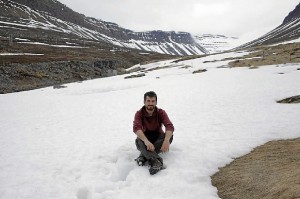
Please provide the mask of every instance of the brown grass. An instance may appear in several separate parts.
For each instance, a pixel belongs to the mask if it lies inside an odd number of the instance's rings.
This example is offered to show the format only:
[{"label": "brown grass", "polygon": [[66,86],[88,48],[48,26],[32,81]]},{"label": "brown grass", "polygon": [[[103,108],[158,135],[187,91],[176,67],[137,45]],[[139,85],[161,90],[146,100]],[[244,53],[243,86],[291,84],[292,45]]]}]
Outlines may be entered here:
[{"label": "brown grass", "polygon": [[212,184],[218,188],[218,195],[223,199],[293,199],[300,198],[300,138],[297,139],[273,141],[269,142],[262,146],[256,148],[251,153],[236,159],[228,165],[220,169],[220,171],[212,176]]},{"label": "brown grass", "polygon": [[250,50],[254,51],[245,56],[238,58],[228,58],[223,60],[234,60],[230,62],[229,61],[229,66],[232,67],[256,67],[266,65],[280,64],[291,63],[299,63],[300,61],[300,43],[294,43],[290,44],[283,44],[275,46],[260,46]]}]

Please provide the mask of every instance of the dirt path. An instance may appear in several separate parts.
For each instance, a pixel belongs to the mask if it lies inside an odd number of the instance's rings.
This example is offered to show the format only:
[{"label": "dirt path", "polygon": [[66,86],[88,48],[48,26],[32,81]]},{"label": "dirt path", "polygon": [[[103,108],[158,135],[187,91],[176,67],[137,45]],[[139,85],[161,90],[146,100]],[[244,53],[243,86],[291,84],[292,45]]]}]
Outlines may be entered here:
[{"label": "dirt path", "polygon": [[220,169],[220,171],[212,176],[212,184],[217,187],[219,197],[223,199],[300,199],[300,138],[290,140],[286,140],[272,141],[258,147],[248,154],[242,157],[236,159],[228,165]]}]

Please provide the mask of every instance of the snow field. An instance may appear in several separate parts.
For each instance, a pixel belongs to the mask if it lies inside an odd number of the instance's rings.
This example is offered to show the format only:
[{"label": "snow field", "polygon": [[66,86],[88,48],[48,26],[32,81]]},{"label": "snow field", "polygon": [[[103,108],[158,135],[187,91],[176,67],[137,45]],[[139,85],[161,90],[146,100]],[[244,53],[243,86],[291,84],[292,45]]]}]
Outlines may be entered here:
[{"label": "snow field", "polygon": [[[210,177],[221,167],[227,164],[234,158],[248,153],[255,147],[271,140],[300,137],[300,108],[298,104],[277,104],[276,100],[300,94],[300,77],[299,64],[291,64],[275,66],[266,66],[251,70],[247,68],[216,68],[227,63],[218,62],[202,63],[206,60],[221,60],[223,55],[216,55],[212,57],[186,61],[192,68],[184,69],[177,67],[148,72],[145,77],[133,79],[124,79],[124,75],[70,84],[64,89],[47,88],[24,92],[0,95],[0,137],[0,199],[37,198],[91,199],[118,198],[122,199],[149,198],[173,198],[204,199],[218,198],[216,188],[211,185]],[[133,160],[139,155],[134,143],[136,137],[132,130],[133,115],[143,104],[143,93],[153,89],[158,95],[158,106],[167,112],[175,127],[174,138],[170,152],[162,155],[166,168],[152,177],[149,173],[147,167],[138,167]],[[192,71],[200,68],[207,68],[207,73],[191,74]],[[158,62],[157,66],[166,65]]]}]

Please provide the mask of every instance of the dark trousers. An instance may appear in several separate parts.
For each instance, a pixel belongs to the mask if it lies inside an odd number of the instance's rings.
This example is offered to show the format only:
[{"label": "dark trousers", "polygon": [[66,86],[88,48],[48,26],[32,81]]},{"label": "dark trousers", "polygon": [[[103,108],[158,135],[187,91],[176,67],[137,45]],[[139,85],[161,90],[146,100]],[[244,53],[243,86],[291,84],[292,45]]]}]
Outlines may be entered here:
[{"label": "dark trousers", "polygon": [[[142,140],[138,138],[135,141],[137,149],[141,152],[140,156],[144,156],[148,161],[151,158],[155,158],[161,160],[159,161],[163,162],[162,158],[158,155],[161,151],[160,150],[162,146],[165,136],[164,132],[163,134],[159,135],[159,136],[155,141],[151,142],[154,145],[155,149],[154,151],[148,151],[146,146]],[[170,139],[170,143],[172,143],[173,139],[173,135]]]}]

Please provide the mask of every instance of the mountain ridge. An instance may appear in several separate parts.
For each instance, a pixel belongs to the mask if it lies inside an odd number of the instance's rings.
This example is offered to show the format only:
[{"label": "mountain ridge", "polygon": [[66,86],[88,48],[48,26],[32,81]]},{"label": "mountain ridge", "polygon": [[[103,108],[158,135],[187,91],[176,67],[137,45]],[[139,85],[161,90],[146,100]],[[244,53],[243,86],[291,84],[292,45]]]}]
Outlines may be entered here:
[{"label": "mountain ridge", "polygon": [[294,40],[300,38],[300,2],[295,8],[295,9],[288,14],[284,19],[281,25],[280,25],[262,36],[254,40],[240,46],[234,49],[241,49],[264,45],[271,45],[283,42]]},{"label": "mountain ridge", "polygon": [[283,21],[283,24],[285,24],[291,21],[296,18],[299,18],[300,16],[300,2],[295,8],[295,9],[288,14]]},{"label": "mountain ridge", "polygon": [[[49,31],[54,31],[67,33],[75,35],[81,38],[97,41],[117,47],[126,48],[132,48],[144,51],[150,51],[167,54],[178,55],[207,54],[206,50],[194,40],[190,33],[170,31],[168,32],[160,31],[136,32],[122,27],[115,23],[107,22],[90,17],[87,17],[74,11],[58,1],[54,0],[47,0],[39,1],[35,0],[31,1],[27,0],[15,0],[5,1],[1,0],[0,2],[2,11],[0,24],[12,25],[12,20],[14,26],[40,28]],[[147,39],[142,35],[147,35]]]}]

